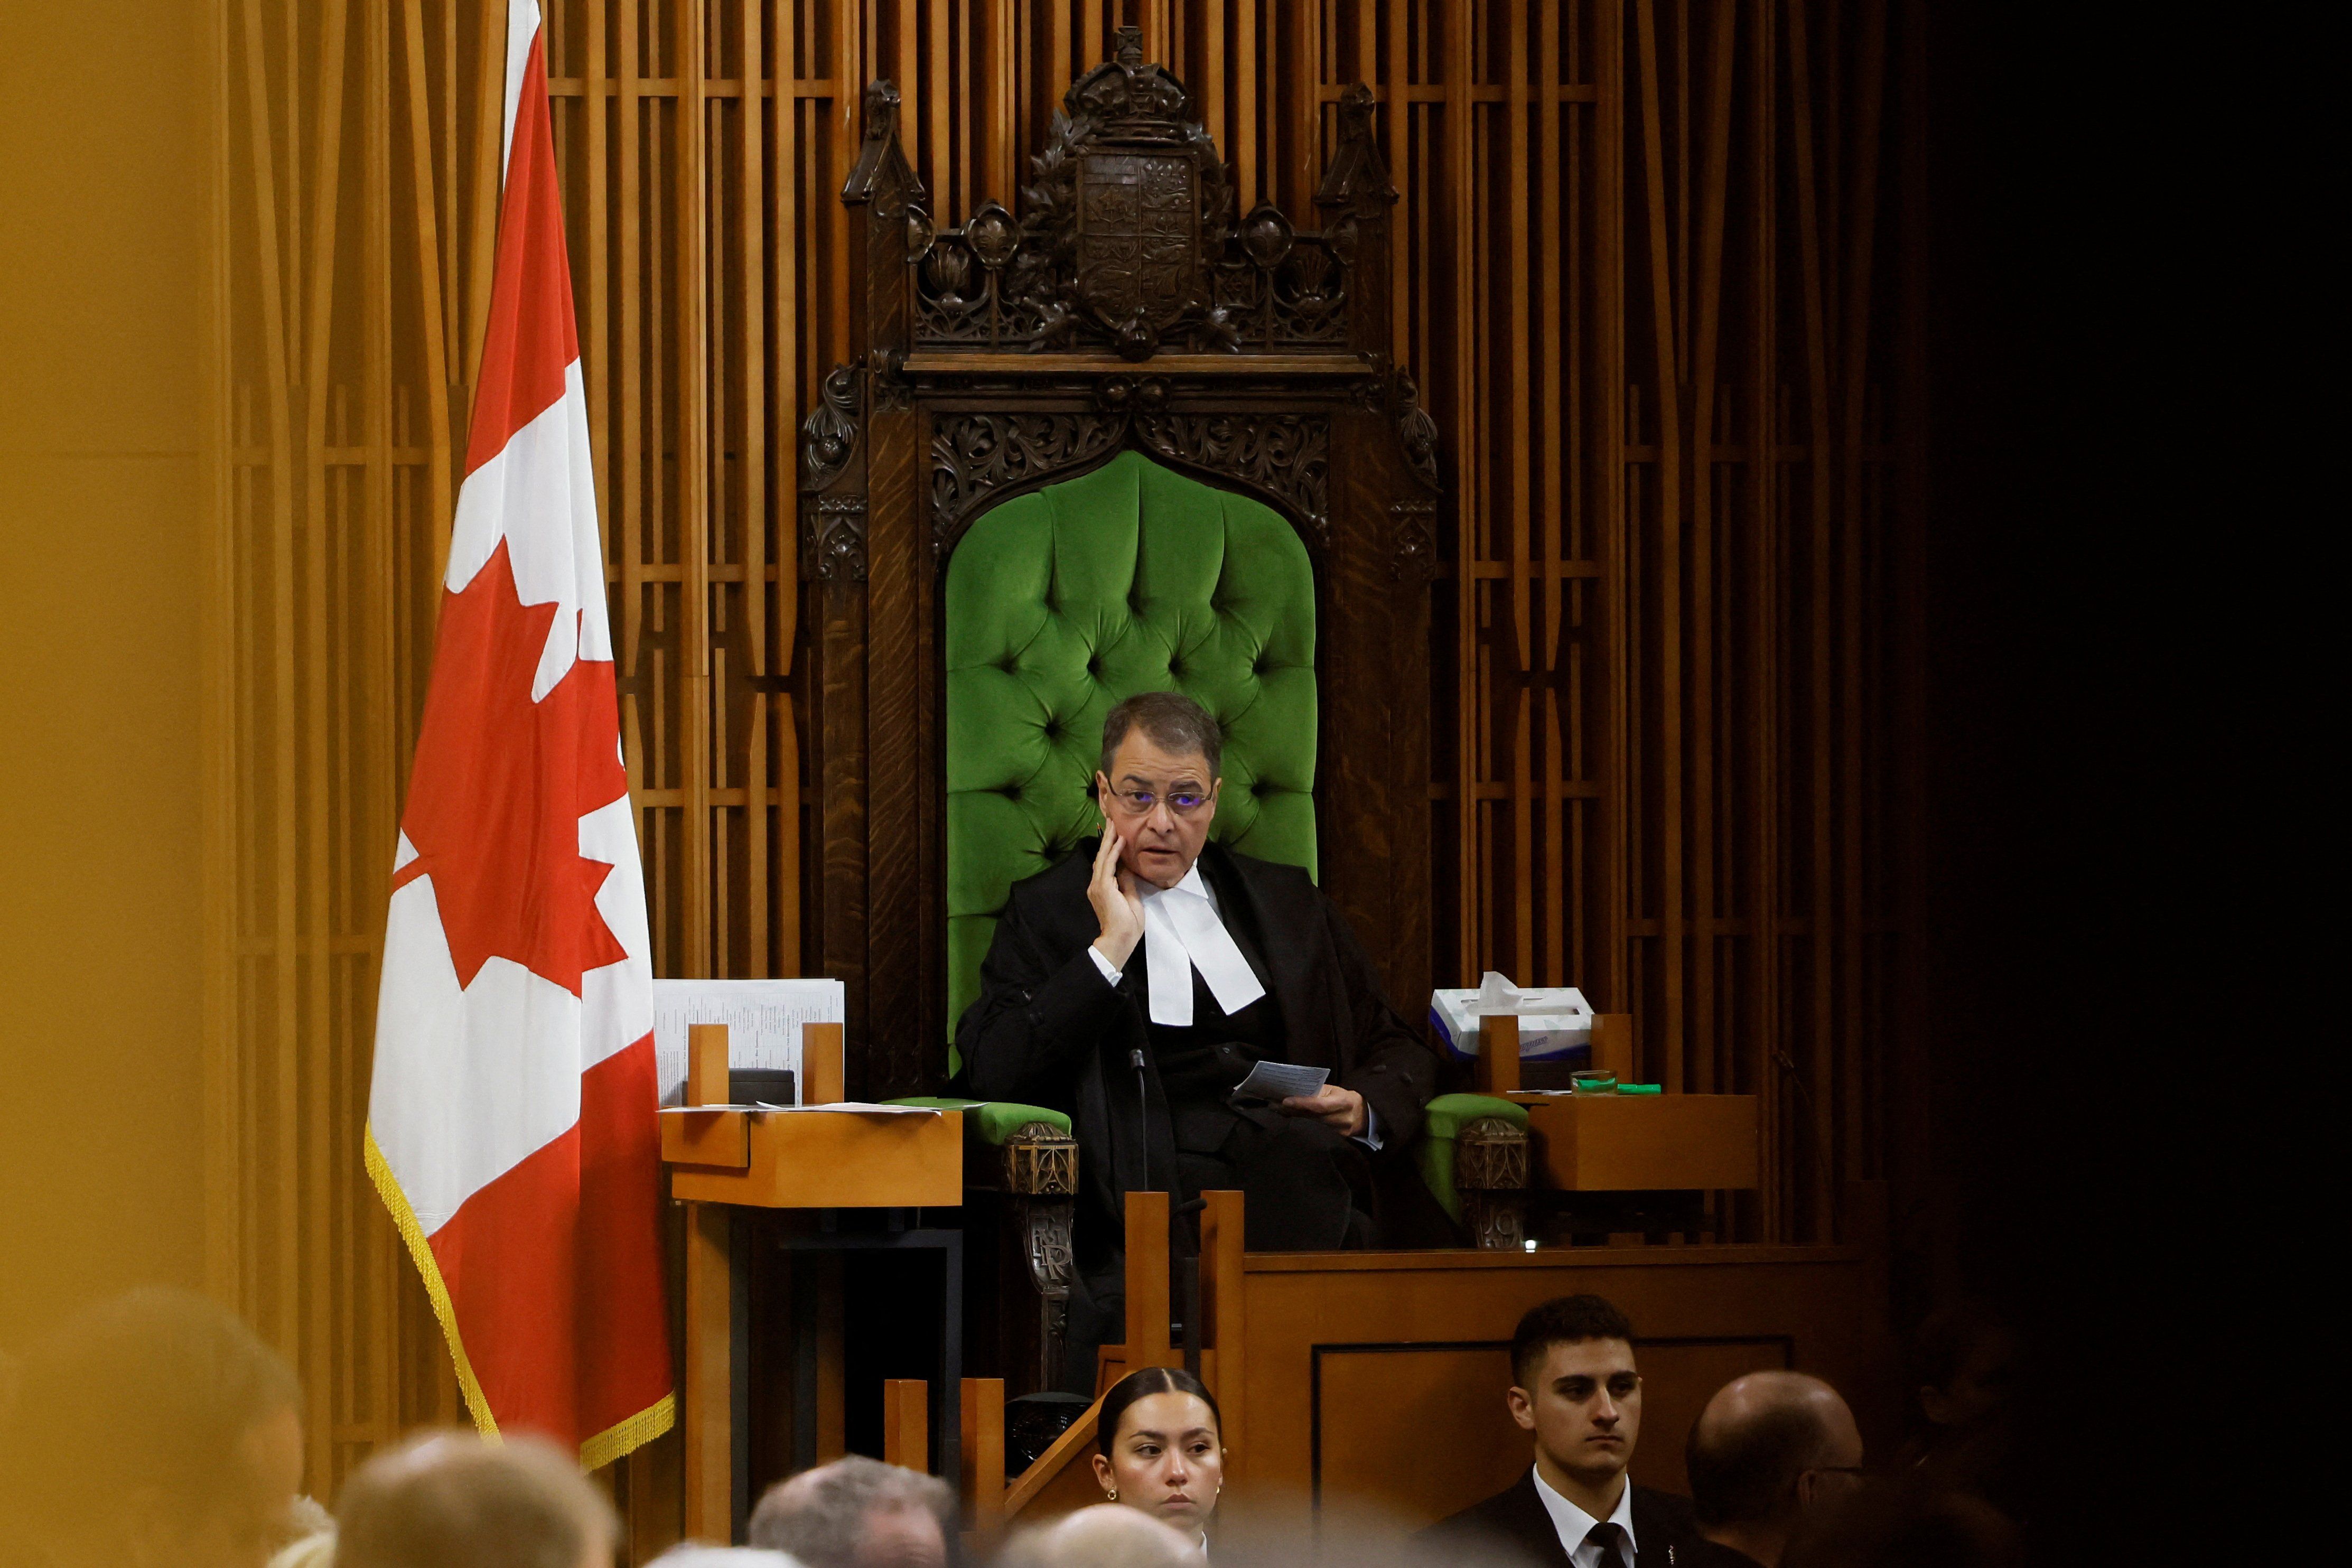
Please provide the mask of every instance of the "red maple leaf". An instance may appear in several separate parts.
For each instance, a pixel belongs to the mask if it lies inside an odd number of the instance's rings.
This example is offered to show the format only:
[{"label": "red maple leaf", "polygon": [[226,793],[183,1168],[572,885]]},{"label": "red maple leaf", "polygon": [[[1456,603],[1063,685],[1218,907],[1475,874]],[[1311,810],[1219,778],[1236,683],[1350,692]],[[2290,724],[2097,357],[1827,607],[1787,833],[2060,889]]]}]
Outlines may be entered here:
[{"label": "red maple leaf", "polygon": [[610,661],[576,660],[545,698],[533,702],[530,689],[558,606],[521,605],[504,540],[463,592],[445,595],[434,665],[403,826],[416,858],[396,873],[393,886],[430,876],[460,985],[469,985],[488,957],[505,957],[578,995],[582,973],[627,956],[593,904],[611,866],[579,855],[579,819],[626,793],[625,774],[618,758],[616,695]]}]

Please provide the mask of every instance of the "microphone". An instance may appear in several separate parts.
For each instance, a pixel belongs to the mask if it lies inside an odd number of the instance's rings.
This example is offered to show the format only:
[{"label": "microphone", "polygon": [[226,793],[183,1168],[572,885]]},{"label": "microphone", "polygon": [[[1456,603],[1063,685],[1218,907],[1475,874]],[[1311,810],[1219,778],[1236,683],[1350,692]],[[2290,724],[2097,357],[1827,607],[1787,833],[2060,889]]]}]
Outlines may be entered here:
[{"label": "microphone", "polygon": [[1145,1053],[1141,1047],[1134,1047],[1129,1053],[1129,1063],[1135,1073],[1139,1098],[1139,1138],[1138,1148],[1140,1153],[1142,1179],[1147,1184],[1150,1180],[1149,1110]]}]

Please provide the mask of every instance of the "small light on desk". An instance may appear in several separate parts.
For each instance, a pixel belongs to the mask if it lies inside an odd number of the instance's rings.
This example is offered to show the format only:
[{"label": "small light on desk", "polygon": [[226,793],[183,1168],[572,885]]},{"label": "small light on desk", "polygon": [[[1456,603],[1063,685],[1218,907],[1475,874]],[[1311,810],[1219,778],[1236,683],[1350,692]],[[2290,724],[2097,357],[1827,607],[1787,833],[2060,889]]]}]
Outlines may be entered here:
[{"label": "small light on desk", "polygon": [[1537,1250],[1537,1243],[1535,1239],[1529,1238],[1524,1241],[1523,1245],[1524,1252],[1532,1253]]}]

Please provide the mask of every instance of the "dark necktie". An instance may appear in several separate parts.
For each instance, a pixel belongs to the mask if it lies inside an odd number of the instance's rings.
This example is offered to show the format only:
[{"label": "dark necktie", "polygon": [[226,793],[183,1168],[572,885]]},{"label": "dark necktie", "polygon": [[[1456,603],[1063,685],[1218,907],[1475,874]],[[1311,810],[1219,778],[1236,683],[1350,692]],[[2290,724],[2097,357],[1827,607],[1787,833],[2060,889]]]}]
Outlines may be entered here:
[{"label": "dark necktie", "polygon": [[1620,1527],[1612,1522],[1601,1522],[1594,1526],[1585,1538],[1585,1543],[1598,1547],[1596,1568],[1628,1568],[1627,1559],[1622,1546],[1623,1532]]}]

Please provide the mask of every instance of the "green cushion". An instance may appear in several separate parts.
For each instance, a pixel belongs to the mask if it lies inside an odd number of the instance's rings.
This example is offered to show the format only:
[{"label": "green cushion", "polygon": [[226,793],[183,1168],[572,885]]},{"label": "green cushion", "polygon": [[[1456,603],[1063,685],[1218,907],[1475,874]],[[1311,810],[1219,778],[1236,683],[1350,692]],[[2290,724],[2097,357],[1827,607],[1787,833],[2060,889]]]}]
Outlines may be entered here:
[{"label": "green cushion", "polygon": [[958,1110],[965,1112],[965,1135],[992,1147],[999,1147],[1022,1128],[1033,1122],[1049,1123],[1064,1135],[1071,1135],[1072,1124],[1068,1114],[1057,1110],[1012,1102],[988,1102],[951,1098],[906,1097],[886,1102],[890,1104]]},{"label": "green cushion", "polygon": [[1454,1219],[1461,1219],[1460,1201],[1454,1184],[1455,1140],[1463,1125],[1489,1117],[1500,1118],[1524,1130],[1530,1121],[1526,1108],[1505,1099],[1468,1093],[1441,1095],[1427,1103],[1424,1131],[1413,1152],[1425,1184]]},{"label": "green cushion", "polygon": [[1042,871],[1101,828],[1092,784],[1107,710],[1138,691],[1179,689],[1198,700],[1224,729],[1223,784],[1212,837],[1240,852],[1317,872],[1313,780],[1316,773],[1315,584],[1307,553],[1293,528],[1266,505],[1181,475],[1129,450],[1091,473],[1004,501],[979,518],[955,551],[947,575],[945,609],[948,971],[950,1030],[980,992],[980,969],[1013,884]]}]

